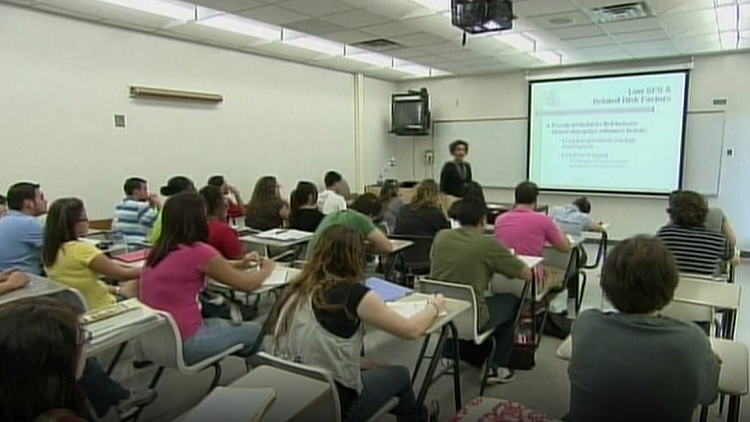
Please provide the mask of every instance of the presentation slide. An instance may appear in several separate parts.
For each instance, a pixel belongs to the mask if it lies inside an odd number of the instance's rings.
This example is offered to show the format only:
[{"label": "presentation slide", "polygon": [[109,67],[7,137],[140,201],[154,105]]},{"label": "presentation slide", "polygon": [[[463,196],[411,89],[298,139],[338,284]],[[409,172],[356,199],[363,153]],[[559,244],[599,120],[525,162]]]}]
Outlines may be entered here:
[{"label": "presentation slide", "polygon": [[530,88],[530,122],[528,160],[528,177],[543,189],[600,192],[662,194],[678,189],[682,173],[682,156],[687,78],[687,71],[678,72],[590,78],[570,80],[532,82]]}]

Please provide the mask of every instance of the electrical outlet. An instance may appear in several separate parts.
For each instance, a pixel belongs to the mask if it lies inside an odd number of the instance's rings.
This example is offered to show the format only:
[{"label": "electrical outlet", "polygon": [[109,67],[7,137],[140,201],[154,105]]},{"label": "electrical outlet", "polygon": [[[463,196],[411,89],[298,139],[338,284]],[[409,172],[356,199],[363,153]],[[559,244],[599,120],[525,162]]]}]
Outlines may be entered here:
[{"label": "electrical outlet", "polygon": [[426,150],[424,154],[424,161],[425,165],[432,165],[434,160],[434,151],[430,150]]},{"label": "electrical outlet", "polygon": [[116,128],[124,128],[126,125],[126,119],[124,114],[115,114],[114,117],[114,124]]}]

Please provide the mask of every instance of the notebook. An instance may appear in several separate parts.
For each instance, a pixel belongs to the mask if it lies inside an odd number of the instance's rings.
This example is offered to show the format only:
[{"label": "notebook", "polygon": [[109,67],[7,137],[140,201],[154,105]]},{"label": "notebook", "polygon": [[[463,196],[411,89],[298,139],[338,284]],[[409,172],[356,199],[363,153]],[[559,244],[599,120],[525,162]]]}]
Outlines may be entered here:
[{"label": "notebook", "polygon": [[112,257],[115,259],[125,263],[131,263],[144,260],[146,259],[151,249],[147,248],[136,251],[122,254]]},{"label": "notebook", "polygon": [[[396,302],[391,302],[387,303],[387,306],[403,317],[408,319],[420,312],[424,310],[428,305],[428,301],[418,301]],[[444,316],[448,314],[445,310],[438,315],[440,316]]]},{"label": "notebook", "polygon": [[256,234],[257,237],[272,239],[280,241],[292,241],[296,240],[303,239],[312,235],[313,234],[308,232],[292,229],[273,229]]},{"label": "notebook", "polygon": [[377,293],[383,301],[388,302],[395,301],[412,293],[411,289],[398,285],[376,277],[371,277],[366,280],[366,286]]},{"label": "notebook", "polygon": [[182,422],[201,422],[210,421],[233,422],[257,422],[261,420],[265,412],[276,397],[276,391],[271,388],[238,388],[216,387],[208,396],[189,412]]}]

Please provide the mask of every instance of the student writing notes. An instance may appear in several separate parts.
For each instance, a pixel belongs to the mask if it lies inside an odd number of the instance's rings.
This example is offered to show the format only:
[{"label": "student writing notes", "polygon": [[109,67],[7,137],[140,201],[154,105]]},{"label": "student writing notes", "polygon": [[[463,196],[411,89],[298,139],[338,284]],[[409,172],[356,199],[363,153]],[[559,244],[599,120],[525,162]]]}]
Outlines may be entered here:
[{"label": "student writing notes", "polygon": [[145,241],[147,236],[154,224],[158,215],[158,211],[161,207],[161,202],[157,194],[150,194],[148,188],[148,184],[145,179],[133,177],[126,180],[124,184],[124,191],[126,196],[121,203],[116,206],[112,227],[112,231],[121,235],[126,243],[135,243]]},{"label": "student writing notes", "polygon": [[142,269],[125,267],[107,257],[102,251],[92,244],[79,240],[79,237],[87,233],[89,228],[89,222],[83,202],[77,198],[61,198],[52,203],[46,222],[44,236],[43,261],[46,272],[51,279],[80,291],[87,303],[87,309],[92,310],[116,303],[115,295],[136,296],[134,280],[121,286],[108,286],[98,278],[100,274],[116,280],[123,281],[138,279]]},{"label": "student writing notes", "polygon": [[0,271],[15,269],[37,275],[41,274],[41,253],[43,238],[43,229],[37,218],[47,212],[47,202],[38,184],[26,182],[20,182],[11,186],[8,191],[7,198],[9,211],[0,221]]},{"label": "student writing notes", "polygon": [[566,234],[573,236],[581,236],[583,231],[605,232],[601,224],[593,220],[590,214],[591,210],[591,202],[585,197],[581,197],[576,199],[573,203],[562,206],[551,208],[550,216]]},{"label": "student writing notes", "polygon": [[605,295],[619,312],[605,313],[599,310],[588,310],[581,313],[572,328],[572,357],[568,370],[571,387],[570,413],[566,419],[571,422],[630,422],[635,421],[690,422],[698,404],[710,404],[716,399],[720,364],[703,332],[693,323],[660,316],[659,311],[671,301],[678,282],[677,267],[670,253],[659,240],[644,235],[622,241],[609,254],[603,268],[600,284]]},{"label": "student writing notes", "polygon": [[318,202],[318,207],[323,214],[329,214],[333,212],[344,210],[347,208],[346,200],[342,194],[344,187],[343,177],[338,172],[330,171],[325,174],[324,180],[325,190],[319,195]]},{"label": "student writing notes", "polygon": [[272,176],[264,176],[259,179],[256,184],[250,201],[248,205],[245,220],[245,226],[264,231],[284,226],[285,221],[289,218],[289,209],[288,204],[280,197],[280,187],[276,178]]},{"label": "student writing notes", "polygon": [[170,198],[165,205],[163,233],[149,254],[142,274],[140,286],[140,300],[152,308],[168,312],[174,319],[179,329],[182,341],[185,361],[189,364],[196,363],[233,345],[244,344],[244,349],[237,354],[247,357],[252,351],[252,346],[261,329],[260,325],[254,322],[246,322],[234,326],[231,321],[214,318],[203,319],[197,296],[204,290],[206,277],[245,292],[253,291],[270,275],[275,266],[273,261],[263,259],[259,272],[244,272],[237,269],[214,248],[206,243],[209,236],[208,217],[203,199],[195,192],[184,192]]},{"label": "student writing notes", "polygon": [[300,181],[291,195],[291,208],[289,218],[289,228],[311,232],[315,231],[325,215],[318,209],[317,203],[318,199],[318,191],[313,183],[305,181]]},{"label": "student writing notes", "polygon": [[360,365],[360,353],[363,347],[364,324],[371,325],[401,338],[412,339],[419,337],[433,323],[445,306],[445,300],[440,296],[434,297],[422,311],[408,319],[402,317],[386,305],[377,294],[364,285],[364,252],[362,234],[340,224],[324,229],[314,254],[301,274],[294,279],[275,307],[270,320],[271,334],[269,350],[279,357],[330,370],[337,387],[344,421],[358,422],[367,420],[389,400],[393,397],[399,398],[398,406],[391,411],[400,422],[426,422],[428,418],[426,409],[417,407],[408,369],[398,366],[380,366],[369,369]]},{"label": "student writing notes", "polygon": [[[490,373],[487,383],[507,383],[514,379],[514,372],[507,368],[509,362],[514,334],[513,324],[519,305],[519,299],[511,294],[501,294],[485,297],[485,293],[495,273],[503,274],[510,278],[520,278],[529,281],[532,277],[531,270],[521,261],[512,255],[509,250],[483,234],[487,211],[483,203],[476,199],[465,199],[459,201],[458,217],[461,227],[454,230],[444,230],[438,233],[433,244],[431,278],[449,282],[471,285],[477,298],[478,312],[478,329],[482,332],[492,327],[496,327],[494,334],[497,346],[495,355],[489,357]],[[467,352],[476,355],[468,356],[461,352],[461,358],[475,362],[484,360],[485,356],[476,356],[480,351],[466,348]]]}]

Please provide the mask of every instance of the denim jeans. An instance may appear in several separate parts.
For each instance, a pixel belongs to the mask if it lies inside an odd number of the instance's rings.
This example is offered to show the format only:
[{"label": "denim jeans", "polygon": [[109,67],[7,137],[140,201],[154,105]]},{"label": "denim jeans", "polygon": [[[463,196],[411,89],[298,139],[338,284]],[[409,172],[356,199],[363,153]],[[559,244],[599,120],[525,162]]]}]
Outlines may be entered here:
[{"label": "denim jeans", "polygon": [[490,314],[490,321],[479,332],[483,332],[492,327],[497,327],[493,336],[496,343],[496,350],[492,362],[499,367],[507,367],[511,357],[513,341],[514,341],[514,324],[520,303],[520,299],[514,294],[496,294],[485,298]]},{"label": "denim jeans", "polygon": [[191,365],[213,356],[234,345],[242,343],[244,348],[235,354],[245,357],[249,357],[251,353],[255,341],[261,331],[261,325],[254,322],[245,322],[239,325],[233,325],[231,321],[212,318],[203,320],[203,324],[193,336],[183,342],[183,353],[186,364]]},{"label": "denim jeans", "polygon": [[409,370],[402,366],[393,366],[391,367],[381,367],[363,371],[361,375],[364,386],[362,393],[355,403],[348,410],[345,422],[359,422],[366,421],[373,415],[393,397],[397,397],[399,401],[398,406],[389,412],[397,417],[398,422],[419,422],[422,411],[417,405],[411,382]]},{"label": "denim jeans", "polygon": [[80,386],[98,417],[103,417],[111,407],[117,405],[119,401],[130,396],[130,391],[124,388],[115,381],[110,378],[94,358],[88,358],[82,375],[79,381]]}]

